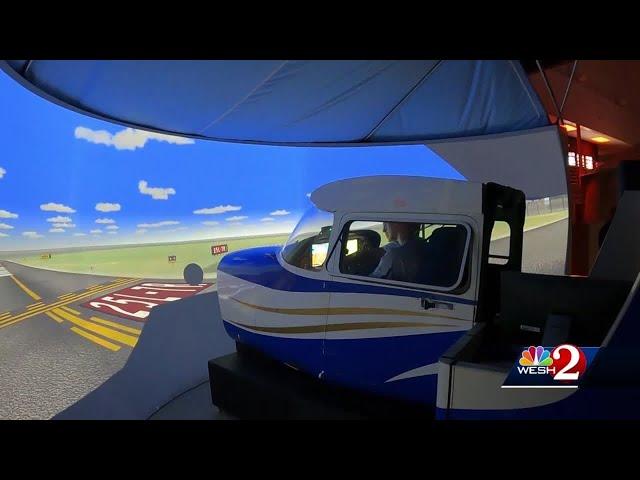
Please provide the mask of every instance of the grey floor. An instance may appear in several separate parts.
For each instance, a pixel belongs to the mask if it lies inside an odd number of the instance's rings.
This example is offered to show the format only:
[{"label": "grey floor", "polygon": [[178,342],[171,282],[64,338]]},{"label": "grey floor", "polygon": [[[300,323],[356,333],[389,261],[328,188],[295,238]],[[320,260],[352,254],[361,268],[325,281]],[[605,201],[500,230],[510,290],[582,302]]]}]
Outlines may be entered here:
[{"label": "grey floor", "polygon": [[227,413],[220,411],[211,401],[209,382],[205,382],[174,399],[164,406],[149,418],[152,420],[231,420],[236,418]]}]

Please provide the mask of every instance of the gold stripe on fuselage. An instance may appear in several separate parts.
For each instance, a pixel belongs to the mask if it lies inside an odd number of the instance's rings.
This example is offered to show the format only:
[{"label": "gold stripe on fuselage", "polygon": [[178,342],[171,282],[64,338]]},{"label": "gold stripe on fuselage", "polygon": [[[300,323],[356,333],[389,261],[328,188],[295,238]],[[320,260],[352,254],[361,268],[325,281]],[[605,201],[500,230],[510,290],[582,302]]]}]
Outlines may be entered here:
[{"label": "gold stripe on fuselage", "polygon": [[252,304],[233,298],[233,300],[245,306],[262,311],[287,315],[326,315],[330,316],[337,315],[391,315],[421,317],[434,317],[462,321],[469,321],[463,318],[450,316],[396,309],[367,307],[330,307],[308,308],[282,308],[261,306]]},{"label": "gold stripe on fuselage", "polygon": [[318,333],[337,331],[347,331],[371,329],[410,328],[426,328],[424,327],[452,328],[461,329],[461,327],[456,325],[419,322],[362,322],[340,323],[321,325],[297,326],[277,327],[255,326],[233,322],[228,322],[240,327],[251,330],[268,333],[293,334]]}]

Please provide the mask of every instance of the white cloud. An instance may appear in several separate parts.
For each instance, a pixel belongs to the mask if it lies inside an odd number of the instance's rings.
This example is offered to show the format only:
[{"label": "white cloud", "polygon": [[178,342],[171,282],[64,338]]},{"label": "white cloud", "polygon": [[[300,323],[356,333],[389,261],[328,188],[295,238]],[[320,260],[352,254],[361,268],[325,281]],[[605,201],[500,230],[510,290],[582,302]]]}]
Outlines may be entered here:
[{"label": "white cloud", "polygon": [[0,179],[2,179],[6,173],[6,170],[1,167],[0,168]]},{"label": "white cloud", "polygon": [[68,206],[62,204],[54,203],[50,202],[50,203],[40,205],[40,209],[44,211],[52,211],[62,213],[74,213],[77,211],[72,208]]},{"label": "white cloud", "polygon": [[113,235],[114,235],[118,233],[117,231],[110,231],[106,233]]},{"label": "white cloud", "polygon": [[242,206],[224,205],[214,207],[210,208],[204,208],[196,210],[192,213],[197,214],[207,214],[205,215],[214,214],[220,214],[233,211],[238,211],[242,209]]},{"label": "white cloud", "polygon": [[48,230],[50,231],[48,232],[53,233],[64,233],[65,231],[64,229],[60,228],[52,228]]},{"label": "white cloud", "polygon": [[217,221],[202,221],[204,222],[200,222],[205,225],[210,226],[218,225],[220,223]]},{"label": "white cloud", "polygon": [[137,227],[141,229],[154,228],[162,227],[164,226],[177,225],[181,222],[177,221],[162,221],[155,223],[151,224],[147,223],[142,224],[138,224]]},{"label": "white cloud", "polygon": [[0,222],[0,230],[2,230],[13,229],[14,227],[10,225]]},{"label": "white cloud", "polygon": [[70,217],[62,216],[55,216],[57,217],[52,217],[47,219],[47,222],[58,223],[69,223],[73,221]]},{"label": "white cloud", "polygon": [[106,230],[117,230],[120,228],[116,225],[110,225],[106,227]]},{"label": "white cloud", "polygon": [[10,235],[3,233],[1,233],[0,231],[0,237],[7,237]]},{"label": "white cloud", "polygon": [[172,229],[164,230],[163,232],[167,233],[181,231],[186,230],[189,228],[186,226],[183,226]]},{"label": "white cloud", "polygon": [[81,126],[75,128],[74,134],[75,138],[79,139],[83,139],[96,144],[112,145],[112,135],[108,132],[104,130],[95,131]]},{"label": "white cloud", "polygon": [[115,224],[116,222],[115,220],[107,218],[100,218],[95,220],[95,223],[102,224]]},{"label": "white cloud", "polygon": [[14,213],[10,212],[6,210],[1,210],[0,208],[0,218],[18,218],[18,215]]},{"label": "white cloud", "polygon": [[41,238],[44,236],[42,235],[41,235],[34,231],[26,231],[21,234],[24,236],[32,239]]},{"label": "white cloud", "polygon": [[91,232],[89,233],[94,234],[98,234],[102,233],[102,230],[100,229],[94,229],[89,231]]},{"label": "white cloud", "polygon": [[276,210],[270,213],[271,216],[285,216],[290,214],[291,212],[288,211],[283,209],[279,209],[281,210]]},{"label": "white cloud", "polygon": [[139,235],[143,234],[147,232],[147,229],[140,229],[136,230],[135,234],[138,235]]},{"label": "white cloud", "polygon": [[97,211],[104,212],[116,212],[121,210],[121,205],[117,203],[109,203],[101,202],[96,204],[95,208]]},{"label": "white cloud", "polygon": [[226,218],[227,223],[228,222],[237,222],[248,218],[248,216],[233,216],[231,217]]},{"label": "white cloud", "polygon": [[74,233],[73,236],[78,237],[85,236],[88,234],[82,233]]},{"label": "white cloud", "polygon": [[69,223],[54,223],[52,226],[52,227],[57,228],[67,228],[65,229],[71,228],[75,228],[76,226],[75,224]]},{"label": "white cloud", "polygon": [[140,180],[138,186],[140,194],[149,195],[155,200],[167,200],[169,195],[175,195],[176,193],[175,189],[171,188],[155,187],[149,187],[148,182],[144,180]]},{"label": "white cloud", "polygon": [[259,220],[262,222],[271,222],[275,221],[274,218],[270,217],[265,217]]},{"label": "white cloud", "polygon": [[193,139],[129,128],[124,129],[112,134],[105,130],[92,130],[85,127],[77,126],[74,132],[75,138],[82,139],[95,144],[100,144],[114,147],[118,150],[133,150],[144,147],[148,140],[160,141],[178,145],[195,144]]}]

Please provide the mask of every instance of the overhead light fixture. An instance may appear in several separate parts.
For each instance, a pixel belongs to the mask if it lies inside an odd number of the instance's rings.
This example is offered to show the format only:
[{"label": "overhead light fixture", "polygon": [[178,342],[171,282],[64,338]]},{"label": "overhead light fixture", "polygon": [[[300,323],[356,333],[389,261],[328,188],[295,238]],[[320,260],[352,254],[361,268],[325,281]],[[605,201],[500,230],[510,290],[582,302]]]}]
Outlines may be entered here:
[{"label": "overhead light fixture", "polygon": [[597,143],[606,143],[610,141],[610,139],[602,136],[594,136],[596,137],[592,137],[591,140]]},{"label": "overhead light fixture", "polygon": [[563,124],[562,127],[568,132],[575,131],[576,129],[576,127],[572,125],[568,124]]}]

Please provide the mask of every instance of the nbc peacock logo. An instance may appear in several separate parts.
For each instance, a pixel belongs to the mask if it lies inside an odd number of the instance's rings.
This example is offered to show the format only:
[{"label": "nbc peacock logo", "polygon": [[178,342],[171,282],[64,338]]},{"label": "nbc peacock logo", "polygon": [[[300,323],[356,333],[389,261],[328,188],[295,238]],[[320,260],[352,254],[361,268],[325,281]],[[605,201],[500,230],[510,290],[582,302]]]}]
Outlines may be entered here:
[{"label": "nbc peacock logo", "polygon": [[556,373],[556,369],[552,366],[554,362],[552,357],[550,351],[541,346],[530,346],[522,352],[517,369],[520,374],[535,375],[545,375],[549,374],[553,375]]},{"label": "nbc peacock logo", "polygon": [[589,363],[595,355],[598,349],[594,347],[579,347],[569,344],[563,344],[556,347],[530,346],[522,351],[501,388],[578,388],[577,384],[584,374]]},{"label": "nbc peacock logo", "polygon": [[544,367],[549,366],[553,364],[553,360],[550,355],[550,352],[543,347],[539,346],[535,347],[531,346],[529,348],[524,350],[521,355],[519,362],[520,366],[540,366]]}]

